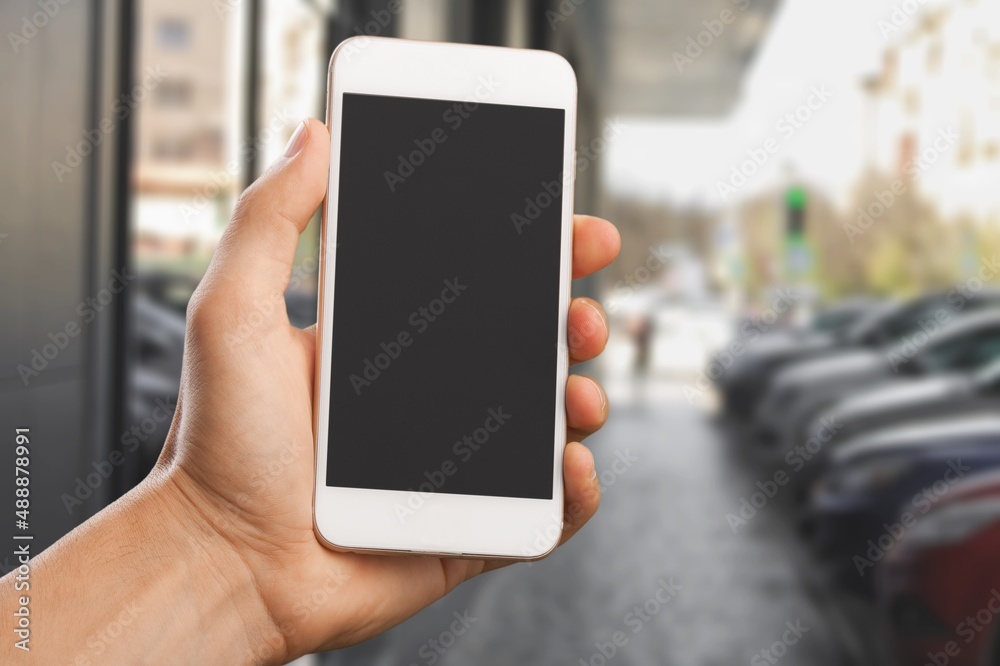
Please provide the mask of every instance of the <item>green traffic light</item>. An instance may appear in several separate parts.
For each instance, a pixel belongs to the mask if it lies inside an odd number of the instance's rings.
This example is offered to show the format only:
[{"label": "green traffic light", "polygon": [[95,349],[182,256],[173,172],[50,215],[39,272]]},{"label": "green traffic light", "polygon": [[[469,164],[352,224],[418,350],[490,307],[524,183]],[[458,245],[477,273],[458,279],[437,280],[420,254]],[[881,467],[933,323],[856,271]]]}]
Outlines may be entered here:
[{"label": "green traffic light", "polygon": [[786,204],[790,210],[802,210],[806,207],[807,201],[807,193],[804,187],[798,186],[793,186],[788,189],[786,193]]}]

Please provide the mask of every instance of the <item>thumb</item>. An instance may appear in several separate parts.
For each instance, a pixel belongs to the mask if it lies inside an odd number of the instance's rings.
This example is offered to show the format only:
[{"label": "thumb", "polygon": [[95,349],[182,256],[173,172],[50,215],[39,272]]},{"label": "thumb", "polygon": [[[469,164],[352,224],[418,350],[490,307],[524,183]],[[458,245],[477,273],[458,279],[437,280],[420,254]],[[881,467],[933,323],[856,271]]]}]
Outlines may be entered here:
[{"label": "thumb", "polygon": [[330,140],[326,126],[317,120],[309,119],[299,124],[289,140],[281,157],[242,194],[209,268],[204,285],[208,291],[225,293],[225,298],[212,299],[225,308],[227,303],[241,308],[256,301],[281,298],[288,285],[299,236],[323,201],[329,176]]}]

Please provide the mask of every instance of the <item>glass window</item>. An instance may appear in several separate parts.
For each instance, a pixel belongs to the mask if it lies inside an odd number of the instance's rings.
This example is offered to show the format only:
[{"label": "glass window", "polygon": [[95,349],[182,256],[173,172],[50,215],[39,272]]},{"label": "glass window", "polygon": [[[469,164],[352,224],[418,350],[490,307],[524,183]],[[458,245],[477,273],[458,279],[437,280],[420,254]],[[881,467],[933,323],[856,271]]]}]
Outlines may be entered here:
[{"label": "glass window", "polygon": [[157,22],[156,29],[156,41],[159,47],[170,49],[187,49],[190,45],[190,24],[186,19],[163,18]]}]

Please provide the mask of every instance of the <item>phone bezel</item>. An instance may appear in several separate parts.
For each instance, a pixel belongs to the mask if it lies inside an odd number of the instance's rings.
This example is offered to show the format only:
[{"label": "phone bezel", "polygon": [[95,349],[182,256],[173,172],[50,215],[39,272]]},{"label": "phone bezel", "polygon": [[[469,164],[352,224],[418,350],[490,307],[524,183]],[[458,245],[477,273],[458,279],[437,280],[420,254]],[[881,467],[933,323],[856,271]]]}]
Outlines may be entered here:
[{"label": "phone bezel", "polygon": [[[547,555],[559,542],[563,526],[563,452],[565,445],[565,389],[568,372],[567,323],[571,280],[576,107],[576,80],[571,65],[559,55],[545,51],[476,46],[357,36],[342,42],[331,57],[328,77],[327,122],[331,138],[331,163],[327,197],[323,205],[320,260],[314,423],[316,450],[314,524],[317,535],[328,547],[349,551],[422,554],[455,557],[534,559]],[[556,406],[553,458],[552,499],[545,500],[330,487],[326,485],[328,442],[330,362],[332,348],[334,279],[336,255],[327,240],[335,237],[340,165],[340,118],[344,93],[363,93],[458,101],[474,96],[481,76],[498,84],[485,102],[564,109],[565,115],[562,205],[557,366],[554,370]],[[396,505],[408,507],[419,500],[419,509],[401,520]]]}]

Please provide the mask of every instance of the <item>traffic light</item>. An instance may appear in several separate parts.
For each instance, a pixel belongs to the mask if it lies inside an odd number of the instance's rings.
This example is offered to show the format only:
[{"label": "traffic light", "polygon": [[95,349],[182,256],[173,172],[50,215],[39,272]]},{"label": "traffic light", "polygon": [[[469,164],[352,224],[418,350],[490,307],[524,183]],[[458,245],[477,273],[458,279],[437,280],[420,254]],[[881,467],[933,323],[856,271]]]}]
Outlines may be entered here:
[{"label": "traffic light", "polygon": [[804,234],[804,218],[807,202],[807,193],[804,187],[798,186],[790,186],[786,193],[786,209],[787,217],[786,234],[789,239],[801,239]]},{"label": "traffic light", "polygon": [[806,241],[804,231],[804,222],[808,196],[805,187],[794,185],[788,188],[785,198],[786,208],[786,225],[785,234],[786,256],[786,277],[789,281],[796,282],[803,280],[808,274],[812,265],[812,253]]}]

